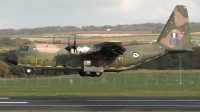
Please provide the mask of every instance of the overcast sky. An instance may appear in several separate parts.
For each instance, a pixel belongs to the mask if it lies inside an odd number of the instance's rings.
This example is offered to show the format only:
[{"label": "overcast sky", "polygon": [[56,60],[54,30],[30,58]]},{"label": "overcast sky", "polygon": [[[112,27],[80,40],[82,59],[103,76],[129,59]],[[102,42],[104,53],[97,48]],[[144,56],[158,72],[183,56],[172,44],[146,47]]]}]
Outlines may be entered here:
[{"label": "overcast sky", "polygon": [[200,22],[200,0],[1,0],[0,7],[0,29],[12,28],[16,29],[25,28],[32,28],[50,26],[68,26],[70,25],[79,27],[92,25],[99,26],[107,25],[130,24],[137,24],[151,22],[156,23],[160,22],[165,23],[170,15],[175,5],[184,5],[187,7],[189,14],[189,18],[190,22]]}]

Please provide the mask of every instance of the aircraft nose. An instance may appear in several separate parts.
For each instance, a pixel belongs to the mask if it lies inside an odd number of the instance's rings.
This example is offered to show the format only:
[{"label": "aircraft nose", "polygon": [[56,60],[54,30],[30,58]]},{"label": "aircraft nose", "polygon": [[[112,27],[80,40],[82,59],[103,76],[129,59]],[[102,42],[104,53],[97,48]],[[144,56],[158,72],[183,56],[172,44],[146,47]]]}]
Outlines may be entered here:
[{"label": "aircraft nose", "polygon": [[17,56],[14,52],[13,54],[11,54],[7,57],[7,61],[10,63],[17,65]]}]

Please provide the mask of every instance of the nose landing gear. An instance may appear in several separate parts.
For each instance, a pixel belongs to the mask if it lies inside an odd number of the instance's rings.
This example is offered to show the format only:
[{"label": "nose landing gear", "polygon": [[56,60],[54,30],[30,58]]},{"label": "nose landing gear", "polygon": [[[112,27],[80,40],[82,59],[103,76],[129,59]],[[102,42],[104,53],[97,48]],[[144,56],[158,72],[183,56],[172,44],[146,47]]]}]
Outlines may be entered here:
[{"label": "nose landing gear", "polygon": [[33,69],[31,68],[25,68],[25,72],[28,74],[30,74],[31,73]]}]

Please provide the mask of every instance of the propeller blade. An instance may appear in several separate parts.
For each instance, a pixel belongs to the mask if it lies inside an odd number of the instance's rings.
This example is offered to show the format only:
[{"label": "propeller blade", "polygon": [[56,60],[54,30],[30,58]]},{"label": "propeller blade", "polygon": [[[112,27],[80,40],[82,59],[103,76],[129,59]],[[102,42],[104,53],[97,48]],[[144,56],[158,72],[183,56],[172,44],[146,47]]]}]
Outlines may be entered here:
[{"label": "propeller blade", "polygon": [[70,47],[70,38],[68,36],[68,47]]},{"label": "propeller blade", "polygon": [[76,35],[75,33],[74,41],[74,45],[76,45]]},{"label": "propeller blade", "polygon": [[69,52],[71,51],[70,41],[70,38],[68,36],[68,46],[64,48]]},{"label": "propeller blade", "polygon": [[76,33],[74,39],[74,44],[71,46],[74,50],[74,52],[77,51],[77,47],[76,40]]}]

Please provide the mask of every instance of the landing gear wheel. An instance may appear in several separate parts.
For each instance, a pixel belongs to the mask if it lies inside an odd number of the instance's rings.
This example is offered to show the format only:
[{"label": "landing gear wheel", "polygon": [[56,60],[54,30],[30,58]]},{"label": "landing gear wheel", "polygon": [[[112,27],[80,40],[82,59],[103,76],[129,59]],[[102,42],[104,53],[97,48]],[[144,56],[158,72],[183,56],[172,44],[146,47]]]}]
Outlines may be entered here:
[{"label": "landing gear wheel", "polygon": [[83,77],[86,76],[86,72],[79,71],[79,75]]},{"label": "landing gear wheel", "polygon": [[100,77],[102,74],[102,72],[96,72],[96,77]]},{"label": "landing gear wheel", "polygon": [[102,72],[92,72],[91,75],[91,77],[96,77],[94,76],[99,77],[102,75]]},{"label": "landing gear wheel", "polygon": [[97,76],[96,75],[96,73],[95,72],[91,72],[90,76],[93,77]]},{"label": "landing gear wheel", "polygon": [[32,72],[32,68],[26,68],[25,71],[28,75],[29,74]]}]

